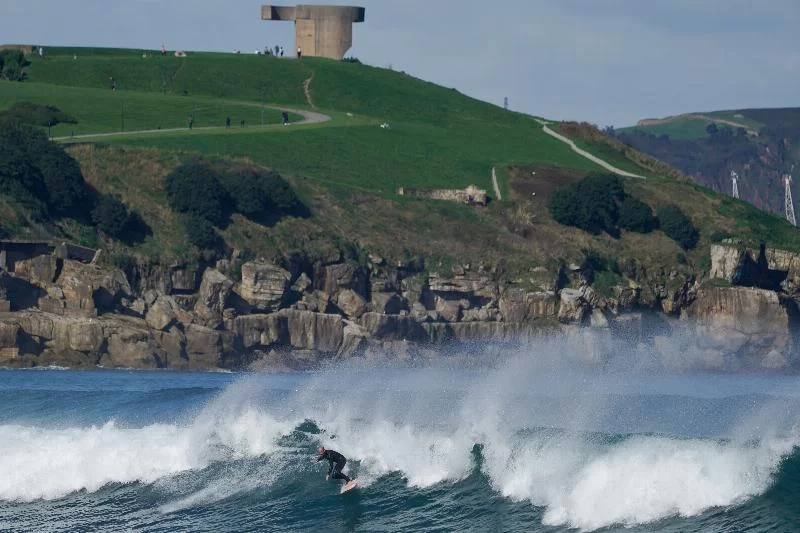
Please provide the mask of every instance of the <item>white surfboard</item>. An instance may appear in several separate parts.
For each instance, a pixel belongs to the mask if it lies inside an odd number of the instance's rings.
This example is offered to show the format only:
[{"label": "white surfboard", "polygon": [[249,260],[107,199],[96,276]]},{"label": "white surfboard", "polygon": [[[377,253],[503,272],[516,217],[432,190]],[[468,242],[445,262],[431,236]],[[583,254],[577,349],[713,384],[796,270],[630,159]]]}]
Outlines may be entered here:
[{"label": "white surfboard", "polygon": [[358,485],[356,480],[352,479],[351,481],[345,484],[342,488],[339,494],[343,494],[355,488],[357,488]]}]

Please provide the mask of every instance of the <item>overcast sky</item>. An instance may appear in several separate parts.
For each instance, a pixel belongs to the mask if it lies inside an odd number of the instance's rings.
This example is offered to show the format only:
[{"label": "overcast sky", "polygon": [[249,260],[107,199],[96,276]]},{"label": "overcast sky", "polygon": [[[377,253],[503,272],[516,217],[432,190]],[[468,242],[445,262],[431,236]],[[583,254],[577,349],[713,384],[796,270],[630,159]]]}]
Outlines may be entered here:
[{"label": "overcast sky", "polygon": [[[694,111],[749,107],[800,106],[800,0],[496,0],[488,2],[471,0],[344,0],[337,3],[366,6],[366,23],[355,24],[352,54],[369,64],[391,67],[500,105],[507,95],[512,109],[553,118],[586,120],[601,125],[631,125],[638,119]],[[163,43],[170,49],[228,51],[238,48],[245,51],[279,43],[293,49],[293,23],[260,21],[260,1],[246,0],[0,0],[0,41],[31,44],[157,48]]]}]

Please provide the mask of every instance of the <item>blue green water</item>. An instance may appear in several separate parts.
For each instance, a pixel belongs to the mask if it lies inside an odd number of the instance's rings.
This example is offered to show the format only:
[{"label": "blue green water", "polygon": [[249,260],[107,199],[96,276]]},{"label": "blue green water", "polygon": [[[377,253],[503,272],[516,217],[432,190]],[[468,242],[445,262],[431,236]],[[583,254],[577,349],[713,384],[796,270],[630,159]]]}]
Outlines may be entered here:
[{"label": "blue green water", "polygon": [[[793,377],[735,376],[696,374],[651,375],[542,368],[523,358],[483,367],[457,365],[386,369],[352,365],[309,374],[265,375],[94,371],[0,371],[0,531],[63,531],[576,531],[800,531],[800,460],[796,425],[800,412],[800,379]],[[348,456],[346,471],[358,478],[362,487],[340,496],[338,483],[324,481],[326,466],[310,464],[319,443]]]}]

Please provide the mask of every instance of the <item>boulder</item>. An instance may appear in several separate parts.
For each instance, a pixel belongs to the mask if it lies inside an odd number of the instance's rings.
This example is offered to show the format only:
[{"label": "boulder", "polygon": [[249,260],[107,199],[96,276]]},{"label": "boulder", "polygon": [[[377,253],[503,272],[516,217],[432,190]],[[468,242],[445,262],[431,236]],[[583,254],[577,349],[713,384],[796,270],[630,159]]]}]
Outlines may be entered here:
[{"label": "boulder", "polygon": [[63,292],[64,300],[82,302],[81,307],[86,308],[90,300],[101,310],[110,310],[115,308],[122,298],[132,294],[132,290],[123,272],[115,268],[105,268],[95,265],[64,259],[62,268],[56,284]]},{"label": "boulder", "polygon": [[744,366],[757,367],[775,365],[780,359],[777,355],[767,356],[773,352],[788,358],[794,344],[793,331],[798,312],[797,305],[793,300],[782,297],[774,291],[742,287],[700,289],[695,300],[687,310],[688,317],[692,319],[696,329],[698,346],[702,349],[718,350],[727,354],[734,354]]},{"label": "boulder", "polygon": [[14,266],[14,272],[15,276],[22,278],[37,286],[44,288],[54,282],[58,273],[58,259],[52,255],[40,255],[29,259],[22,260],[16,262]]},{"label": "boulder", "polygon": [[226,356],[231,349],[233,344],[232,333],[216,330],[193,324],[187,327],[185,332],[186,346],[187,368],[193,370],[210,370],[222,367]]},{"label": "boulder", "polygon": [[310,279],[303,271],[292,285],[291,290],[299,294],[303,294],[311,289],[312,283]]},{"label": "boulder", "polygon": [[363,298],[367,298],[368,274],[364,267],[351,263],[343,263],[323,267],[320,283],[317,288],[323,290],[326,294],[335,295],[342,289],[348,289],[352,290]]},{"label": "boulder", "polygon": [[746,250],[732,246],[716,244],[711,244],[710,251],[711,267],[709,273],[709,278],[723,279],[729,282],[733,282],[737,278],[745,260]]},{"label": "boulder", "polygon": [[367,309],[366,301],[355,291],[351,289],[343,289],[336,295],[336,305],[346,316],[358,319]]},{"label": "boulder", "polygon": [[435,301],[436,309],[435,309],[443,320],[447,322],[457,322],[461,319],[464,306],[461,301],[456,301],[448,300],[437,296]]},{"label": "boulder", "polygon": [[578,324],[582,323],[586,314],[588,307],[583,297],[583,291],[574,289],[565,288],[560,291],[560,303],[557,318],[563,323],[574,323]]},{"label": "boulder", "polygon": [[214,317],[221,322],[222,313],[226,307],[225,303],[232,291],[234,286],[234,282],[217,270],[209,268],[205,270],[194,307],[195,313],[203,317],[207,321],[214,321]]},{"label": "boulder", "polygon": [[156,330],[165,331],[178,321],[179,307],[173,298],[165,295],[160,295],[150,307],[146,315],[145,320],[150,327]]},{"label": "boulder", "polygon": [[17,357],[19,354],[19,349],[18,336],[20,329],[19,325],[11,323],[4,323],[0,322],[0,363],[4,362]]},{"label": "boulder", "polygon": [[408,304],[406,300],[396,293],[377,292],[373,292],[371,304],[372,310],[377,313],[388,314],[400,314],[401,311],[408,311]]},{"label": "boulder", "polygon": [[538,320],[555,319],[557,315],[557,299],[554,292],[528,292],[521,288],[508,288],[499,299],[499,309],[504,322],[520,324]]},{"label": "boulder", "polygon": [[325,353],[337,353],[342,345],[344,335],[344,322],[341,316],[337,315],[295,310],[287,310],[280,313],[286,316],[290,343],[293,347],[299,349],[312,350]]},{"label": "boulder", "polygon": [[288,317],[280,313],[266,314],[248,315],[236,317],[233,321],[233,331],[240,339],[245,349],[252,349],[260,347],[268,347],[274,345],[285,345],[289,343]]},{"label": "boulder", "polygon": [[346,320],[343,332],[343,340],[337,355],[342,356],[352,356],[363,350],[367,343],[368,334],[365,329],[355,322]]},{"label": "boulder", "polygon": [[239,294],[246,302],[257,310],[270,311],[278,309],[281,305],[288,291],[291,277],[289,272],[271,263],[260,261],[251,261],[242,265],[242,280],[240,285]]},{"label": "boulder", "polygon": [[295,309],[323,313],[327,313],[330,306],[330,297],[328,294],[321,291],[316,290],[311,293],[304,294],[302,300],[295,305]]},{"label": "boulder", "polygon": [[124,326],[111,328],[107,331],[108,339],[107,352],[100,358],[100,365],[105,367],[128,368],[162,368],[166,366],[165,357],[159,357],[156,343],[153,342],[147,329]]},{"label": "boulder", "polygon": [[429,289],[436,295],[449,300],[465,299],[475,306],[482,307],[496,301],[499,295],[499,289],[497,283],[493,281],[487,276],[476,275],[456,276],[452,278],[446,278],[434,273],[429,276],[428,281]]}]

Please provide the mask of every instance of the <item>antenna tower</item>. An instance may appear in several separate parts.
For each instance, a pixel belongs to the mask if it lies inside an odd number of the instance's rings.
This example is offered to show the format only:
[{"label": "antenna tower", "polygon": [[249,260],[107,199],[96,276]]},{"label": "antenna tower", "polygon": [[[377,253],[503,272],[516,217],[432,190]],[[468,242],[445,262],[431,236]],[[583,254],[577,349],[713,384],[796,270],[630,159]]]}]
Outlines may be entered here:
[{"label": "antenna tower", "polygon": [[784,174],[783,179],[785,186],[785,217],[793,226],[797,226],[795,215],[792,196],[791,190],[791,186],[792,178],[790,174]]},{"label": "antenna tower", "polygon": [[732,194],[733,198],[738,199],[740,198],[738,187],[738,174],[734,171],[732,169],[731,173],[732,187]]}]

